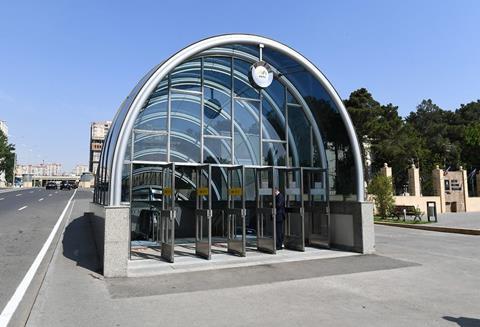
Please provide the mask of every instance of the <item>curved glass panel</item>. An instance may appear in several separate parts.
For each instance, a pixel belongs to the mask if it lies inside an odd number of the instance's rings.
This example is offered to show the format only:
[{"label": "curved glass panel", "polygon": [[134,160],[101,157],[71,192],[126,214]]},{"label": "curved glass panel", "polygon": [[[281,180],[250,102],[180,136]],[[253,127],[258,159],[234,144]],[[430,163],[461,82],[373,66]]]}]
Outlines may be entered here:
[{"label": "curved glass panel", "polygon": [[[300,94],[301,100],[292,93],[287,95],[288,102],[293,103],[298,103],[302,101],[307,105],[309,110],[304,114],[310,114],[313,118],[312,126],[313,146],[312,145],[313,154],[319,153],[319,150],[315,150],[315,146],[322,146],[325,150],[328,160],[330,193],[332,196],[341,195],[341,199],[356,200],[355,188],[356,182],[356,178],[353,151],[346,128],[338,109],[326,90],[317,79],[300,64],[291,58],[273,49],[265,48],[263,52],[263,59],[277,69],[285,79],[294,86],[296,91]],[[300,158],[305,158],[308,156],[301,154]]]},{"label": "curved glass panel", "polygon": [[[260,91],[253,87],[249,79],[250,66],[259,59],[259,47],[253,45],[233,44],[226,46],[209,49],[176,67],[169,75],[159,82],[136,118],[123,170],[122,189],[122,201],[128,201],[130,195],[130,177],[132,164],[179,162],[224,164],[258,165],[329,168],[330,195],[339,199],[355,199],[355,172],[354,157],[346,128],[336,105],[320,82],[300,64],[288,56],[268,47],[263,48],[263,58],[272,68],[275,78],[270,86]],[[126,115],[139,89],[151,75],[151,71],[137,86],[122,105],[112,127],[97,178],[98,184],[95,194],[95,201],[104,201],[110,177],[109,165]]]},{"label": "curved glass panel", "polygon": [[170,74],[171,78],[171,87],[175,89],[179,89],[200,92],[201,70],[201,60],[192,60],[180,65],[175,68]]},{"label": "curved glass panel", "polygon": [[234,134],[235,152],[235,164],[248,165],[260,165],[260,135],[259,112],[260,111],[259,102],[255,101],[235,100],[235,107],[234,111],[235,119],[235,130]]}]

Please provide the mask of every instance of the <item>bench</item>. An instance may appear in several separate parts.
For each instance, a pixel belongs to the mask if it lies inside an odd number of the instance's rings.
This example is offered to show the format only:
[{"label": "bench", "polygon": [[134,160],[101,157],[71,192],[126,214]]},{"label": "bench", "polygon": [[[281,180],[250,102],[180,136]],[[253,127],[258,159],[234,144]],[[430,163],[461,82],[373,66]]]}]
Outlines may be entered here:
[{"label": "bench", "polygon": [[404,222],[405,220],[405,216],[413,216],[414,218],[414,222],[417,218],[420,222],[421,220],[421,213],[415,206],[411,205],[395,205],[392,213],[395,218],[400,219],[403,217]]}]

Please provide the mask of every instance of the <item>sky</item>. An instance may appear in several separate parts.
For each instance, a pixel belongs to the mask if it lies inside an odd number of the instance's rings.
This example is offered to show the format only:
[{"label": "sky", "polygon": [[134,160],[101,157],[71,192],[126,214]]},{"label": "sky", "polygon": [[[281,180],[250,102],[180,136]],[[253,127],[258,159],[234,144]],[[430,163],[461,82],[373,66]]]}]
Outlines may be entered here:
[{"label": "sky", "polygon": [[155,65],[184,47],[206,37],[228,33],[252,33],[272,38],[293,47],[315,64],[328,78],[342,98],[347,98],[352,91],[365,86],[381,104],[391,103],[399,107],[400,114],[405,117],[424,99],[431,99],[443,109],[454,110],[462,104],[480,99],[480,1],[301,1],[165,1],[10,1],[0,0],[0,120],[6,120],[9,127],[9,141],[16,145],[19,164],[57,162],[63,164],[64,171],[70,171],[77,164],[89,164],[89,126],[92,121],[111,120],[122,101],[143,75]]}]

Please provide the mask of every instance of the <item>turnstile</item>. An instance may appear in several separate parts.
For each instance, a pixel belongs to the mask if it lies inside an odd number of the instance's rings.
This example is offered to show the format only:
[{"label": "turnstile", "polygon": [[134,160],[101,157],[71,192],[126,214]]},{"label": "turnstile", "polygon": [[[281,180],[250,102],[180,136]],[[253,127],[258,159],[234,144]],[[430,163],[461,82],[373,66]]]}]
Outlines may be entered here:
[{"label": "turnstile", "polygon": [[211,223],[212,219],[211,186],[211,166],[208,164],[204,165],[195,166],[195,171],[196,179],[195,183],[196,191],[195,229],[196,230],[195,247],[195,251],[196,255],[209,260],[211,259],[212,229]]},{"label": "turnstile", "polygon": [[277,168],[278,170],[279,179],[283,185],[282,190],[285,200],[284,240],[284,245],[286,249],[301,251],[305,251],[305,234],[304,203],[302,195],[303,185],[303,181],[301,168]]},{"label": "turnstile", "polygon": [[259,251],[276,254],[276,226],[275,215],[276,211],[274,181],[274,171],[273,167],[262,167],[255,169],[256,191],[256,200],[257,208],[256,206],[257,229],[257,248]]},{"label": "turnstile", "polygon": [[306,221],[306,238],[309,246],[322,247],[330,247],[330,220],[328,196],[328,187],[327,170],[319,168],[309,168],[301,167],[304,187],[304,197],[305,202],[304,205]]},{"label": "turnstile", "polygon": [[227,182],[228,196],[227,207],[224,211],[227,221],[227,242],[228,252],[234,254],[242,256],[246,256],[246,225],[245,221],[246,217],[244,186],[244,166],[234,166],[232,167],[227,167]]},{"label": "turnstile", "polygon": [[175,164],[173,163],[161,165],[162,171],[162,208],[160,211],[160,215],[158,225],[158,235],[161,246],[161,257],[166,260],[173,263],[174,261],[175,233]]}]

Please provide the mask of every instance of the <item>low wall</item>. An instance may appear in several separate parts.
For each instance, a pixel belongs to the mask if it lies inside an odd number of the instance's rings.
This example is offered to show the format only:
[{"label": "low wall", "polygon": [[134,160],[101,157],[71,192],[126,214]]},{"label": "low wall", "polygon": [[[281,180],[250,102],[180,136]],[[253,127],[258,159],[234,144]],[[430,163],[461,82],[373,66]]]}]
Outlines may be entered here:
[{"label": "low wall", "polygon": [[341,201],[343,202],[332,201],[330,204],[330,225],[331,243],[332,247],[358,252],[366,254],[375,252],[375,243],[373,217],[373,203],[369,202],[351,202]]},{"label": "low wall", "polygon": [[91,212],[90,217],[100,262],[103,262],[103,275],[106,277],[127,277],[127,267],[129,255],[129,239],[130,235],[129,216],[129,206],[120,206],[116,207],[110,206],[103,206],[95,203],[91,203],[90,208]]},{"label": "low wall", "polygon": [[395,204],[398,205],[412,205],[418,208],[423,212],[426,214],[427,210],[427,202],[434,202],[436,203],[436,207],[437,213],[443,213],[441,203],[440,196],[394,196]]},{"label": "low wall", "polygon": [[480,211],[480,197],[468,197],[466,203],[466,211],[469,212],[475,212]]}]

